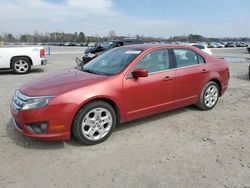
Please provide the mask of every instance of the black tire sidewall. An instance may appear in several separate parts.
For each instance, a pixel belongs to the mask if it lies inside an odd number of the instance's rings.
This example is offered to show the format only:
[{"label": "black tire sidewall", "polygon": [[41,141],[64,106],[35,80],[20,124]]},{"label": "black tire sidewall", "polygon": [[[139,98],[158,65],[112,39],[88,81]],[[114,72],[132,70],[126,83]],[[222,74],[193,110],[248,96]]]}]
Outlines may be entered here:
[{"label": "black tire sidewall", "polygon": [[[31,68],[31,64],[29,60],[27,59],[29,58],[21,57],[19,58],[15,58],[12,63],[11,66],[11,67],[15,73],[20,74],[25,74],[29,72]],[[21,60],[22,60],[28,63],[28,69],[24,72],[20,72],[15,69],[15,63],[20,60]]]},{"label": "black tire sidewall", "polygon": [[[73,127],[73,133],[75,137],[79,142],[89,145],[93,145],[98,144],[106,140],[112,133],[117,123],[117,119],[116,114],[112,106],[105,102],[101,101],[97,101],[93,102],[84,106],[77,114],[74,120]],[[106,136],[99,140],[95,141],[90,140],[84,136],[84,135],[82,132],[82,126],[81,124],[83,120],[87,113],[96,108],[104,108],[110,112],[112,117],[112,126],[110,131]]]}]

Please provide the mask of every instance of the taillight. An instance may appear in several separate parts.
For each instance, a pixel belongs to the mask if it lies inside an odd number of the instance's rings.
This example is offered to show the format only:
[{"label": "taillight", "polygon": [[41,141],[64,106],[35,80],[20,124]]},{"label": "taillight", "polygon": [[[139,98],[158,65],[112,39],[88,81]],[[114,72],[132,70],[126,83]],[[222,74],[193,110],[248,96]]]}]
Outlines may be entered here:
[{"label": "taillight", "polygon": [[45,56],[45,51],[46,50],[42,49],[40,51],[40,58],[46,57]]}]

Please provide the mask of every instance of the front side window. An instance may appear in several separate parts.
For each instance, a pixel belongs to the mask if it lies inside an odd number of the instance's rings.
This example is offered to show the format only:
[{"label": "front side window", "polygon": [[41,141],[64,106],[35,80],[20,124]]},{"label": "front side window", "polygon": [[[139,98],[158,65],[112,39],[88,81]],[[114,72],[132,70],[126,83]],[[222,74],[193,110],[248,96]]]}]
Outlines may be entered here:
[{"label": "front side window", "polygon": [[173,50],[174,52],[175,58],[176,60],[177,68],[182,67],[190,66],[200,64],[204,64],[205,62],[205,61],[201,56],[194,52],[190,50],[184,49],[175,49]]},{"label": "front side window", "polygon": [[169,56],[168,50],[166,49],[162,49],[164,50],[159,50],[151,52],[144,56],[135,66],[133,70],[137,68],[143,68],[148,70],[148,73],[152,73],[166,70],[170,69]]}]

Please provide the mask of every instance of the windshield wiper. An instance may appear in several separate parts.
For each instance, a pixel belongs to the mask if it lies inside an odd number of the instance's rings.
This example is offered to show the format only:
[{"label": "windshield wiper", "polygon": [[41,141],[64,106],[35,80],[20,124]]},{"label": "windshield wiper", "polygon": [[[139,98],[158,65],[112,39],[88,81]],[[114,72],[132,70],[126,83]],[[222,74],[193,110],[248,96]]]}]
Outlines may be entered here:
[{"label": "windshield wiper", "polygon": [[93,74],[97,74],[95,72],[88,69],[84,69],[83,67],[82,71],[87,72]]}]

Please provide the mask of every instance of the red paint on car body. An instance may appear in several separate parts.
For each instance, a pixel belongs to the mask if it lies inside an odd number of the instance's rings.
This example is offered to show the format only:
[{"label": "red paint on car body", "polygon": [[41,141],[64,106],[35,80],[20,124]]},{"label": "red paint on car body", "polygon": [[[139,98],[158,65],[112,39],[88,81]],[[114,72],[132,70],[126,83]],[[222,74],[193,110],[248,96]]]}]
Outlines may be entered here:
[{"label": "red paint on car body", "polygon": [[[20,92],[28,96],[54,96],[47,106],[38,109],[17,111],[11,106],[11,112],[14,119],[19,125],[22,130],[18,129],[21,133],[27,136],[44,140],[66,140],[70,139],[71,126],[75,116],[82,107],[89,102],[95,100],[105,100],[110,102],[115,107],[121,123],[166,111],[190,105],[195,104],[199,98],[203,87],[206,83],[212,80],[216,81],[220,87],[220,95],[224,93],[228,85],[229,75],[228,65],[224,60],[218,59],[190,46],[174,45],[132,45],[121,48],[136,49],[140,49],[142,52],[124,69],[118,74],[111,76],[107,76],[92,74],[75,69],[65,70],[51,75],[45,76],[26,84],[20,88]],[[164,71],[154,73],[144,78],[135,78],[129,76],[133,67],[142,57],[151,52],[160,49],[188,49],[198,54],[203,57],[206,63],[201,65],[179,68],[174,68]],[[34,134],[27,128],[27,124],[35,122],[43,122],[45,121],[49,123],[48,134]]]}]

